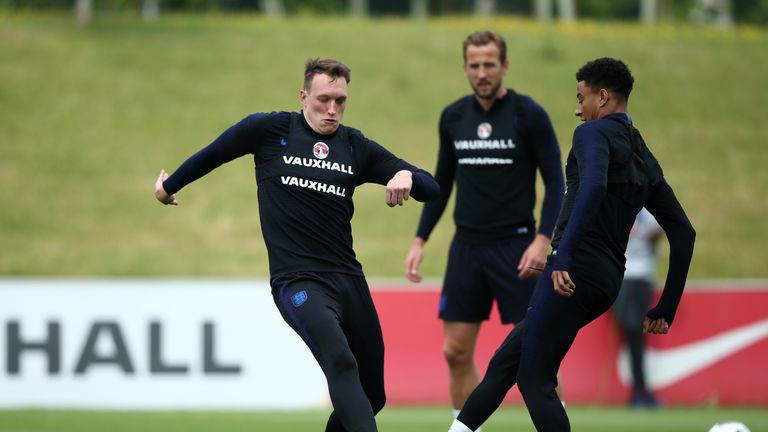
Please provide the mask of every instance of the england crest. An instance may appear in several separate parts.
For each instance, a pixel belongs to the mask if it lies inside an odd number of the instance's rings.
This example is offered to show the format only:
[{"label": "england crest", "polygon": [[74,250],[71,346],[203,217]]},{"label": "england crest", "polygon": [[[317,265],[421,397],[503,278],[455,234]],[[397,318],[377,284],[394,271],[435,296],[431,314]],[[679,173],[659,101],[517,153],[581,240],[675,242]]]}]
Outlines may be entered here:
[{"label": "england crest", "polygon": [[490,123],[484,122],[480,124],[479,123],[477,130],[477,134],[480,139],[485,139],[489,138],[492,132],[492,127]]},{"label": "england crest", "polygon": [[304,290],[303,290],[296,293],[291,296],[291,301],[294,307],[298,308],[299,307],[305,303],[308,298],[308,293]]},{"label": "england crest", "polygon": [[313,153],[316,158],[320,159],[324,159],[328,156],[329,152],[329,148],[327,144],[323,142],[318,142],[314,144],[313,149]]}]

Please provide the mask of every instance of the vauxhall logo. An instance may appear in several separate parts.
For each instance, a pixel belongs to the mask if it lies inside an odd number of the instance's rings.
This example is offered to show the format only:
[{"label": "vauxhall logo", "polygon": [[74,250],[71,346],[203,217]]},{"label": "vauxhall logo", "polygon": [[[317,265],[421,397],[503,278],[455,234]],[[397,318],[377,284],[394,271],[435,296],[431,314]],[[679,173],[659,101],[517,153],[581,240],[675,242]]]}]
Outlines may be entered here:
[{"label": "vauxhall logo", "polygon": [[[30,354],[42,355],[47,364],[47,374],[59,376],[62,372],[62,344],[67,343],[77,343],[78,348],[72,373],[76,375],[86,375],[93,367],[113,368],[127,375],[137,374],[135,351],[146,351],[128,345],[122,328],[117,321],[96,321],[90,324],[79,341],[62,340],[62,323],[55,320],[48,321],[45,336],[33,338],[23,336],[24,330],[21,322],[10,319],[5,325],[6,355],[6,374],[11,375],[24,375],[23,360]],[[191,373],[189,364],[182,360],[168,361],[164,355],[164,337],[163,324],[158,321],[150,321],[147,326],[148,340],[148,359],[139,359],[142,364],[147,361],[148,373],[154,375],[185,375]],[[242,367],[235,363],[225,363],[218,358],[215,351],[216,343],[216,328],[214,322],[203,322],[201,328],[200,348],[201,372],[205,375],[240,375]],[[108,345],[112,347],[111,353],[106,354],[96,346]]]}]

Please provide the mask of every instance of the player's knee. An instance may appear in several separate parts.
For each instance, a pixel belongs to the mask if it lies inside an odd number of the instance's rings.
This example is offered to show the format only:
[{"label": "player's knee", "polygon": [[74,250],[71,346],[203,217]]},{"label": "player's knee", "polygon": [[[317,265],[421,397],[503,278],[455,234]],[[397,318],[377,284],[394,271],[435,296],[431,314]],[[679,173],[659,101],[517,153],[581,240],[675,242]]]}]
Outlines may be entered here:
[{"label": "player's knee", "polygon": [[471,366],[473,360],[472,356],[473,352],[471,348],[455,342],[446,341],[443,346],[443,354],[450,368],[459,367]]},{"label": "player's knee", "polygon": [[351,352],[342,351],[333,353],[327,355],[323,367],[327,374],[336,376],[337,375],[351,373],[357,374],[358,368],[357,363]]},{"label": "player's knee", "polygon": [[517,385],[520,392],[524,397],[529,391],[532,387],[532,380],[528,374],[519,373],[517,379]]},{"label": "player's knee", "polygon": [[527,404],[535,401],[542,400],[539,398],[546,397],[549,393],[555,395],[556,381],[553,383],[548,379],[538,373],[530,371],[526,371],[521,368],[517,377],[517,384],[520,392]]},{"label": "player's knee", "polygon": [[517,380],[518,389],[525,399],[526,395],[531,395],[534,390],[541,387],[542,384],[540,378],[537,373],[521,366],[518,371]]}]

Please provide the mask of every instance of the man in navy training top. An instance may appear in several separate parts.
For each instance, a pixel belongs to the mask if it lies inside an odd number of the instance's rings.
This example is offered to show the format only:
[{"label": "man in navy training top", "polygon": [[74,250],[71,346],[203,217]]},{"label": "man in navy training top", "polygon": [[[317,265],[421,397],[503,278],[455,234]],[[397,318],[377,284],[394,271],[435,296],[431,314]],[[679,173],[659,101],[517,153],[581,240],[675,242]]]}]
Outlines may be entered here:
[{"label": "man in navy training top", "polygon": [[410,196],[420,201],[437,198],[440,189],[431,175],[398,158],[357,130],[341,124],[348,96],[349,68],[339,61],[313,59],[306,63],[304,85],[300,93],[302,112],[253,113],[225,131],[212,143],[188,159],[170,177],[162,170],[156,184],[156,199],[165,204],[177,204],[175,193],[222,164],[247,154],[254,154],[261,226],[268,253],[273,298],[283,318],[299,335],[310,349],[326,376],[333,409],[325,429],[329,432],[371,432],[377,430],[374,417],[385,405],[383,369],[384,347],[380,324],[362,269],[352,248],[351,219],[354,211],[352,197],[356,186],[369,182],[386,185],[385,202],[390,207],[403,204]]},{"label": "man in navy training top", "polygon": [[[488,319],[494,298],[504,324],[519,322],[523,317],[535,285],[535,278],[545,263],[555,222],[562,200],[564,184],[559,146],[549,118],[544,109],[531,98],[504,87],[502,81],[509,68],[505,41],[499,34],[478,30],[463,41],[464,71],[474,92],[447,106],[442,113],[439,125],[440,142],[435,177],[441,189],[440,198],[424,205],[417,232],[405,261],[405,275],[413,282],[422,281],[417,269],[423,257],[424,245],[445,209],[455,180],[457,191],[454,215],[456,229],[449,253],[439,308],[439,317],[443,320],[444,332],[443,352],[449,368],[449,387],[455,415],[480,380],[473,357],[481,322]],[[541,171],[545,187],[539,227],[535,229],[536,171]]]},{"label": "man in navy training top", "polygon": [[627,114],[627,104],[634,80],[625,63],[611,58],[600,58],[583,66],[576,74],[578,102],[575,113],[584,123],[576,128],[566,164],[566,194],[552,240],[553,250],[540,277],[525,318],[508,336],[494,355],[486,374],[450,428],[450,432],[467,432],[475,430],[498,408],[508,390],[517,383],[537,431],[570,431],[568,417],[555,392],[556,374],[578,331],[610,308],[617,296],[624,273],[624,254],[636,214],[644,207],[654,216],[666,234],[670,245],[669,268],[663,293],[657,305],[646,313],[642,328],[646,333],[666,334],[673,321],[683,290],[693,252],[695,232],[682,207],[665,179],[661,168]]}]

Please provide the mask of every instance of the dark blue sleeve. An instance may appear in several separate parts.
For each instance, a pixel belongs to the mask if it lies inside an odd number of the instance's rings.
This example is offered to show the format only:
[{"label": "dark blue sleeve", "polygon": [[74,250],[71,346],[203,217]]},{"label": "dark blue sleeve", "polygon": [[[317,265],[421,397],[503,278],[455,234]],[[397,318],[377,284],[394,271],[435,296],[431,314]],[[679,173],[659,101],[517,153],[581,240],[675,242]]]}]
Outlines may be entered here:
[{"label": "dark blue sleeve", "polygon": [[246,154],[255,153],[259,137],[263,130],[265,114],[252,114],[226,130],[210,144],[190,157],[163,183],[163,187],[170,196],[174,194],[190,183],[204,176],[221,165]]},{"label": "dark blue sleeve", "polygon": [[584,234],[588,223],[598,211],[607,192],[607,175],[610,157],[608,140],[594,124],[595,122],[587,122],[578,127],[574,133],[573,142],[573,152],[577,162],[579,181],[578,191],[570,191],[566,193],[575,193],[574,206],[561,241],[558,246],[553,270],[569,270],[573,253]]},{"label": "dark blue sleeve", "polygon": [[440,189],[439,196],[434,200],[424,204],[416,234],[417,236],[427,240],[445,210],[451,194],[454,181],[456,165],[455,155],[453,151],[452,143],[445,124],[445,110],[441,116],[439,127],[439,136],[440,140],[438,154],[437,164],[434,178]]},{"label": "dark blue sleeve", "polygon": [[357,180],[357,184],[370,183],[385,185],[398,171],[406,170],[411,172],[413,184],[410,194],[415,200],[423,202],[435,199],[439,194],[439,188],[433,177],[428,173],[399,158],[377,143],[361,135],[356,134],[351,138],[359,144],[353,144],[353,150],[358,158],[362,171]]},{"label": "dark blue sleeve", "polygon": [[413,186],[412,185],[411,196],[419,202],[429,202],[438,198],[440,194],[440,190],[439,186],[431,174],[423,170],[417,168],[415,171],[411,170],[412,174]]},{"label": "dark blue sleeve", "polygon": [[669,266],[664,288],[660,299],[657,305],[647,313],[648,317],[653,319],[664,318],[670,326],[674,319],[683,291],[692,257],[695,239],[695,231],[673,191],[666,181],[662,182],[654,187],[648,201],[645,206],[654,217],[665,232],[670,246]]},{"label": "dark blue sleeve", "polygon": [[527,126],[529,142],[533,144],[533,157],[541,173],[545,188],[544,198],[542,204],[538,233],[551,238],[562,203],[564,191],[564,179],[562,169],[560,148],[549,117],[544,109],[531,99],[530,115],[528,117],[531,121]]}]

